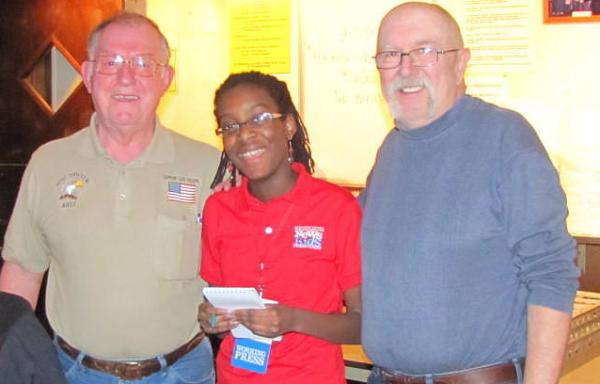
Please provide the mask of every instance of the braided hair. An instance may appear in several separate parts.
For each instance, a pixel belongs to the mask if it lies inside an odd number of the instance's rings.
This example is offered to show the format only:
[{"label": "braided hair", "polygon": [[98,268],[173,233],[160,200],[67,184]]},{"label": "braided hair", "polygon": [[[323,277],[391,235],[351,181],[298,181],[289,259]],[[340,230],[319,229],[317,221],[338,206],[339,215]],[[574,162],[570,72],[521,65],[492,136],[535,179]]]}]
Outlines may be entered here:
[{"label": "braided hair", "polygon": [[[311,175],[314,171],[314,161],[312,157],[308,135],[307,131],[297,110],[292,100],[288,89],[286,83],[273,76],[256,71],[248,71],[229,75],[216,91],[214,99],[214,115],[219,125],[219,118],[217,112],[217,106],[224,94],[229,90],[241,84],[250,84],[261,88],[268,92],[268,93],[278,105],[280,113],[284,115],[291,115],[295,121],[297,129],[291,141],[293,161],[301,163]],[[236,168],[223,150],[221,156],[221,160],[214,179],[211,184],[211,188],[230,178],[231,185],[235,185]]]}]

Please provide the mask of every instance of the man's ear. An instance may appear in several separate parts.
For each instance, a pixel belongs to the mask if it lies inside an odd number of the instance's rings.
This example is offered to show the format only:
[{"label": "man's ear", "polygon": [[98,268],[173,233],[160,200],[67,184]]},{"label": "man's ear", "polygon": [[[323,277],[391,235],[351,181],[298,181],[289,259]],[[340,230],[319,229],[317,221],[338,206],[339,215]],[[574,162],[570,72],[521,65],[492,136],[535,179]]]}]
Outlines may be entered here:
[{"label": "man's ear", "polygon": [[463,81],[469,60],[470,60],[470,49],[468,48],[462,48],[458,53],[458,59],[456,68],[457,84],[459,84]]},{"label": "man's ear", "polygon": [[92,92],[92,83],[91,78],[93,74],[94,68],[93,69],[94,64],[86,60],[81,65],[81,73],[82,79],[87,90],[89,94],[90,93]]},{"label": "man's ear", "polygon": [[160,70],[162,71],[161,78],[161,94],[165,93],[169,87],[173,79],[175,74],[175,70],[174,69],[171,65],[168,65]]}]

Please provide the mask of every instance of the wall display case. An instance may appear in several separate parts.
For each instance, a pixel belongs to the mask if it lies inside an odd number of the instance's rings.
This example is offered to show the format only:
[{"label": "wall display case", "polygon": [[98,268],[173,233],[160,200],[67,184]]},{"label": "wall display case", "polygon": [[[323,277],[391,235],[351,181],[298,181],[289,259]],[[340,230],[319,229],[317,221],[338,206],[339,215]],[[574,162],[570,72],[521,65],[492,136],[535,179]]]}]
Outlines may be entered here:
[{"label": "wall display case", "polygon": [[581,22],[600,21],[600,0],[543,0],[544,18],[544,23],[560,23]]}]

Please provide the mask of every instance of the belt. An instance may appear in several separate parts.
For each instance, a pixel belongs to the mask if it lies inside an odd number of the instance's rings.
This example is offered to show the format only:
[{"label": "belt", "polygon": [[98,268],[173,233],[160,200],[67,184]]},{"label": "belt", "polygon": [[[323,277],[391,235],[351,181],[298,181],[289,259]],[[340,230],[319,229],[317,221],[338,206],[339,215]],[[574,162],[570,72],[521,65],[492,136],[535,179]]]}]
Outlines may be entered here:
[{"label": "belt", "polygon": [[[98,359],[85,355],[81,361],[84,366],[99,371],[107,373],[125,380],[137,380],[152,374],[161,370],[161,364],[158,358],[153,358],[136,361],[115,361]],[[204,333],[200,332],[185,344],[174,350],[164,355],[167,367],[171,365],[194,348],[199,345],[204,338]],[[57,335],[57,343],[64,352],[69,356],[75,360],[78,356],[82,352],[70,345],[63,339]]]},{"label": "belt", "polygon": [[[512,382],[516,382],[517,378],[516,366],[512,363],[503,364],[471,369],[451,374],[433,375],[433,384],[491,384]],[[385,383],[392,384],[426,384],[426,380],[425,376],[411,376],[399,374],[395,374],[385,369],[382,369],[383,378]]]}]

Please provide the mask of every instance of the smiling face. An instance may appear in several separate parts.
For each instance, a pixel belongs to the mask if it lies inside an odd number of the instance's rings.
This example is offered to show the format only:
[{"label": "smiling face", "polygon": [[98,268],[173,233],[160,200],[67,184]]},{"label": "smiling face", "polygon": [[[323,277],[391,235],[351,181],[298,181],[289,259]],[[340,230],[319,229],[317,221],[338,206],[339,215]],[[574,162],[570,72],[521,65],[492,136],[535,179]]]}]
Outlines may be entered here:
[{"label": "smiling face", "polygon": [[[294,174],[288,161],[288,142],[294,135],[296,128],[294,121],[290,116],[286,116],[253,126],[243,126],[238,132],[223,136],[224,150],[231,161],[250,181],[250,191],[255,191],[257,187],[266,186],[274,192],[274,196],[292,187],[295,179]],[[240,84],[228,90],[222,94],[216,105],[216,113],[219,125],[234,123],[246,123],[262,112],[279,113],[279,107],[268,92],[259,86],[251,84]]]},{"label": "smiling face", "polygon": [[[87,61],[82,64],[83,79],[87,89],[91,93],[97,115],[97,123],[100,128],[108,127],[124,132],[146,129],[153,129],[153,125],[156,109],[160,99],[168,87],[173,75],[173,70],[169,67],[159,67],[154,75],[149,77],[136,76],[129,65],[125,64],[114,74],[103,74],[95,71],[94,62]],[[128,61],[132,56],[143,55],[148,57],[161,64],[166,60],[159,33],[147,23],[138,22],[136,23],[115,23],[109,25],[99,34],[95,51],[95,58],[103,56],[120,55]]]},{"label": "smiling face", "polygon": [[[410,58],[404,57],[401,65],[394,69],[379,69],[381,86],[391,113],[400,128],[407,129],[415,129],[431,123],[453,107],[465,91],[463,78],[470,52],[465,48],[456,52],[440,54],[438,62],[428,67],[414,67],[410,62]],[[463,48],[462,41],[458,27],[452,18],[438,7],[433,5],[416,3],[406,3],[395,8],[384,17],[379,30],[377,52],[388,51],[399,51],[405,53],[416,48],[427,47],[444,50]]]}]

